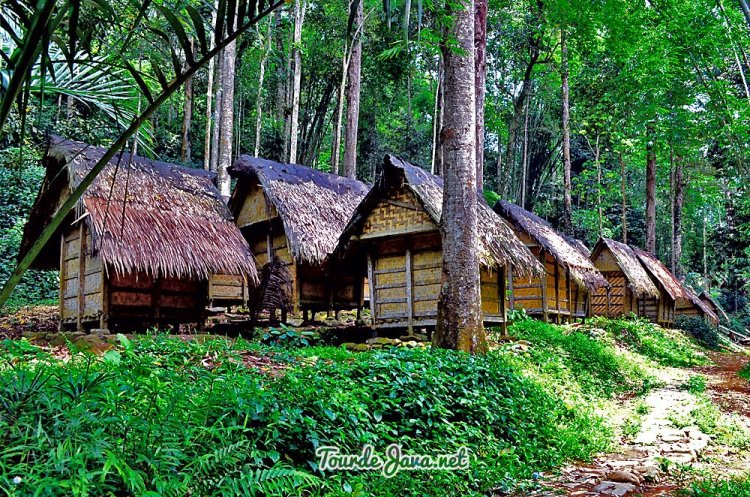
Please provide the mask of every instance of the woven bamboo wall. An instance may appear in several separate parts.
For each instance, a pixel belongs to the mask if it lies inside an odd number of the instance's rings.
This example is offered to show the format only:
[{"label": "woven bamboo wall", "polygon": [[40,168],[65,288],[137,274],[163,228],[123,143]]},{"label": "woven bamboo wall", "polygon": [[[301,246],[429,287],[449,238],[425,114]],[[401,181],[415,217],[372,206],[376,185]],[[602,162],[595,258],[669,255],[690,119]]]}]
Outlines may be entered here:
[{"label": "woven bamboo wall", "polygon": [[91,255],[92,239],[90,231],[85,223],[80,223],[76,226],[69,228],[62,238],[60,273],[60,308],[61,322],[65,324],[74,324],[78,327],[83,323],[98,322],[104,311],[103,302],[104,278],[101,257]]},{"label": "woven bamboo wall", "polygon": [[274,206],[267,200],[261,187],[257,185],[253,185],[250,189],[245,198],[241,209],[235,222],[240,227],[248,226],[252,224],[277,218],[278,214]]},{"label": "woven bamboo wall", "polygon": [[361,235],[365,237],[387,236],[410,232],[428,231],[438,228],[430,217],[423,209],[415,196],[408,188],[403,187],[396,189],[392,189],[371,211],[363,226]]}]

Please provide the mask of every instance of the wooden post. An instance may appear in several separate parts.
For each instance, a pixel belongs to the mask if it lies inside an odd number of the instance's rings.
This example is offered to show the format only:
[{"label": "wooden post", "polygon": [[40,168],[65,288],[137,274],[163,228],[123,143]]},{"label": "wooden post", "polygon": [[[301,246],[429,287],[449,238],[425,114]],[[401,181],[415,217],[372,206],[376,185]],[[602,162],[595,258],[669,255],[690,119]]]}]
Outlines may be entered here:
[{"label": "wooden post", "polygon": [[[566,280],[567,302],[568,312],[569,318],[569,322],[573,322],[575,318],[572,301],[572,297],[571,274],[569,266],[566,270]],[[576,306],[577,304],[577,298],[576,300]]]},{"label": "wooden post", "polygon": [[373,265],[372,256],[369,252],[367,255],[367,266],[369,286],[370,300],[370,308],[372,324],[374,325],[376,322],[376,318],[375,287],[374,270]]},{"label": "wooden post", "polygon": [[101,288],[101,292],[102,308],[100,318],[100,323],[99,325],[100,329],[108,329],[108,320],[109,298],[109,292],[108,283],[106,275],[106,271],[102,260],[101,281],[100,280]]},{"label": "wooden post", "polygon": [[547,279],[546,256],[544,251],[540,249],[539,259],[540,259],[543,269],[544,267],[543,276],[541,282],[542,298],[543,318],[544,322],[549,322],[548,308],[547,293]]},{"label": "wooden post", "polygon": [[507,272],[508,278],[509,300],[509,306],[510,310],[515,310],[515,300],[513,280],[513,267],[509,263]]},{"label": "wooden post", "polygon": [[359,279],[358,292],[358,306],[356,312],[356,319],[358,322],[361,318],[361,311],[363,307],[364,303],[364,285],[365,277],[361,276]]},{"label": "wooden post", "polygon": [[506,294],[506,275],[507,265],[501,267],[498,272],[498,277],[499,301],[500,311],[502,318],[502,332],[503,336],[507,336],[507,323],[506,300],[505,302]]},{"label": "wooden post", "polygon": [[407,317],[407,329],[410,336],[413,334],[413,314],[412,269],[412,257],[411,250],[407,247],[405,257],[406,257],[405,266],[406,297]]},{"label": "wooden post", "polygon": [[82,324],[83,315],[85,308],[85,254],[86,250],[85,235],[85,223],[81,220],[79,231],[79,250],[78,257],[79,267],[78,282],[77,305],[77,330],[80,331],[83,329]]},{"label": "wooden post", "polygon": [[607,316],[608,318],[612,318],[611,307],[611,287],[607,287],[606,292],[606,296]]},{"label": "wooden post", "polygon": [[557,313],[556,320],[557,324],[561,324],[561,311],[559,289],[559,278],[560,274],[559,267],[559,263],[555,260],[554,269],[554,282],[555,304]]},{"label": "wooden post", "polygon": [[66,273],[65,272],[65,237],[64,232],[61,236],[60,261],[60,274],[59,276],[60,280],[59,303],[59,313],[60,319],[58,325],[58,331],[63,331],[64,302]]}]

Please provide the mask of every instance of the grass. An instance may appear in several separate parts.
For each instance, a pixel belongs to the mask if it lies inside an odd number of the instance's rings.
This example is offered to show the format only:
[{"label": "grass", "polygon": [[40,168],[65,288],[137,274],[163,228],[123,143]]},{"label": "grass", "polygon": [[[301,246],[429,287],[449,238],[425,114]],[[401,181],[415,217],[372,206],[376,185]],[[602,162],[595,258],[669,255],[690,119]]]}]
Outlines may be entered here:
[{"label": "grass", "polygon": [[[158,334],[128,340],[122,337],[120,346],[100,357],[78,352],[65,362],[24,341],[4,341],[0,349],[0,489],[10,496],[38,492],[44,495],[345,495],[483,495],[531,484],[533,473],[552,469],[570,460],[587,460],[593,454],[611,447],[614,435],[603,414],[616,397],[644,393],[656,383],[640,355],[619,345],[613,338],[523,319],[510,328],[511,334],[529,342],[525,352],[507,345],[479,358],[444,350],[398,349],[352,353],[342,348],[271,346],[239,340],[212,339],[187,341]],[[366,443],[381,451],[395,441],[408,453],[440,454],[465,446],[473,452],[470,469],[461,471],[403,472],[388,480],[376,472],[319,472],[314,449],[322,445],[337,445],[343,453],[359,454]],[[274,376],[256,370],[257,358],[275,363]]]},{"label": "grass", "polygon": [[737,480],[723,481],[718,481],[711,480],[694,483],[689,491],[684,492],[681,495],[696,497],[750,497],[750,481]]},{"label": "grass", "polygon": [[750,362],[748,362],[748,364],[743,367],[738,373],[738,375],[746,380],[750,381]]}]

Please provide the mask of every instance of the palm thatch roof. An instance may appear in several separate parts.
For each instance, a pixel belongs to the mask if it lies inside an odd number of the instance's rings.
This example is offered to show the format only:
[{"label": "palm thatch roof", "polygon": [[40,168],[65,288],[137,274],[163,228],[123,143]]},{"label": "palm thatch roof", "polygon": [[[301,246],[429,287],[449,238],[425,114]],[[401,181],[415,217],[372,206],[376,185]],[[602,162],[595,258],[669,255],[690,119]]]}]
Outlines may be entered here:
[{"label": "palm thatch roof", "polygon": [[[153,276],[206,279],[212,274],[244,274],[252,281],[257,281],[256,267],[249,246],[236,226],[214,183],[215,174],[152,160],[122,152],[110,161],[85,192],[63,226],[79,220],[86,222],[93,236],[93,252],[100,254],[107,270],[119,273],[144,272]],[[104,148],[95,147],[79,142],[52,137],[44,160],[47,170],[44,182],[24,232],[21,253],[25,254],[65,200],[106,152]],[[60,234],[52,238],[36,263],[36,267],[52,269],[59,266]]]},{"label": "palm thatch roof", "polygon": [[[355,232],[360,230],[369,213],[392,186],[405,186],[410,189],[435,224],[439,225],[442,215],[443,179],[388,153],[384,159],[382,171],[371,190],[357,208],[340,239],[344,246]],[[519,239],[507,222],[491,210],[482,197],[477,196],[478,214],[478,231],[480,254],[480,262],[487,267],[496,267],[511,264],[518,273],[524,275],[541,274],[543,270],[540,263]]]},{"label": "palm thatch roof", "polygon": [[639,260],[637,255],[630,246],[611,239],[603,237],[599,239],[592,252],[592,260],[596,260],[601,251],[606,248],[611,252],[619,266],[625,275],[628,281],[628,287],[638,298],[647,297],[660,298],[660,292],[649,276],[646,270]]},{"label": "palm thatch roof", "polygon": [[645,268],[658,284],[666,291],[673,301],[680,299],[688,300],[685,289],[678,279],[671,273],[661,261],[651,254],[636,247],[631,247]]},{"label": "palm thatch roof", "polygon": [[712,322],[716,323],[720,322],[716,312],[705,302],[696,294],[694,290],[687,286],[683,286],[683,291],[687,300],[700,310],[703,314],[709,318]]},{"label": "palm thatch roof", "polygon": [[[229,169],[230,174],[242,181],[258,181],[265,193],[267,200],[271,202],[279,214],[295,260],[312,264],[321,264],[335,249],[339,238],[353,212],[368,190],[368,186],[361,182],[299,165],[278,163],[263,159],[242,155]],[[233,209],[241,208],[242,199],[236,197],[241,190],[237,188],[230,203]]]},{"label": "palm thatch roof", "polygon": [[566,240],[575,248],[586,258],[589,259],[591,254],[591,249],[585,245],[585,243],[579,239],[571,237],[565,236]]},{"label": "palm thatch roof", "polygon": [[543,219],[519,206],[500,199],[493,209],[507,220],[519,230],[525,233],[538,243],[542,248],[552,254],[558,263],[569,270],[571,276],[577,285],[591,291],[609,286],[607,281],[595,267],[587,255],[583,254],[580,247],[576,246],[558,233]]},{"label": "palm thatch roof", "polygon": [[728,315],[726,312],[710,294],[704,290],[699,296],[699,299],[708,305],[723,320],[727,322],[730,320]]}]

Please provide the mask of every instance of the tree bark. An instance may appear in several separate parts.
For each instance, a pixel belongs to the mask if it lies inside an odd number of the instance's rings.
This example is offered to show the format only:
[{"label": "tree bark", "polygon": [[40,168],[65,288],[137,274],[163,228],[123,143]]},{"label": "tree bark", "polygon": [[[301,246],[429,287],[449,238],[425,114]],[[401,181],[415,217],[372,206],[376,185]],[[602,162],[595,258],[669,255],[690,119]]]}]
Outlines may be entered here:
[{"label": "tree bark", "polygon": [[[183,105],[183,117],[181,135],[181,161],[185,163],[192,161],[192,149],[191,145],[190,132],[192,117],[193,95],[193,79],[191,75],[185,82],[185,97]],[[191,52],[193,49],[193,41],[191,38]]]},{"label": "tree bark", "polygon": [[567,37],[564,27],[561,31],[561,69],[562,117],[563,139],[564,193],[563,224],[563,229],[565,233],[572,234],[572,193],[571,170],[570,134],[569,111],[569,75],[568,60]]},{"label": "tree bark", "polygon": [[364,20],[363,9],[363,0],[358,0],[357,9],[354,16],[354,24],[357,34],[352,42],[351,54],[347,70],[347,90],[346,94],[347,108],[347,119],[343,160],[344,174],[347,178],[356,179],[357,165],[357,141],[360,99],[362,46],[363,24]]},{"label": "tree bark", "polygon": [[[207,75],[206,108],[206,123],[204,145],[204,170],[212,170],[212,148],[213,140],[212,127],[216,127],[212,120],[212,102],[214,95],[215,64],[215,60],[221,56],[210,58]],[[212,15],[212,26],[216,25],[218,5],[218,0],[214,0]],[[214,47],[214,37],[209,35],[209,48],[211,51]]]},{"label": "tree bark", "polygon": [[682,157],[677,157],[675,162],[674,179],[674,219],[673,223],[674,229],[673,241],[672,268],[673,272],[678,278],[682,276],[682,268],[681,264],[682,250],[682,225],[684,197],[684,166]]},{"label": "tree bark", "polygon": [[218,172],[219,155],[222,117],[223,84],[222,79],[223,51],[217,54],[217,63],[215,69],[215,93],[214,97],[215,103],[213,114],[213,126],[211,131],[210,154],[210,158],[209,171]]},{"label": "tree bark", "polygon": [[484,160],[485,127],[484,122],[486,79],[486,70],[487,18],[488,0],[475,0],[474,17],[475,78],[476,122],[476,176],[477,188],[479,192],[483,191],[484,183],[483,178]]},{"label": "tree bark", "polygon": [[443,153],[443,149],[440,137],[440,133],[442,129],[443,121],[444,95],[444,65],[442,55],[438,55],[438,60],[437,81],[434,119],[433,154],[432,173],[438,176],[442,176]]},{"label": "tree bark", "polygon": [[481,353],[487,350],[481,307],[479,254],[477,239],[476,145],[474,63],[474,0],[468,0],[455,10],[452,38],[456,40],[462,53],[447,49],[444,54],[445,68],[445,110],[444,127],[441,131],[441,139],[444,149],[444,189],[440,227],[442,239],[443,262],[437,321],[432,344],[437,347],[455,349],[473,353]]},{"label": "tree bark", "polygon": [[524,136],[522,160],[522,164],[520,192],[520,206],[525,209],[526,205],[527,180],[528,168],[528,136],[529,114],[529,105],[527,105],[525,110],[524,127]]},{"label": "tree bark", "polygon": [[259,156],[260,150],[262,126],[262,105],[263,87],[267,60],[271,49],[272,41],[272,32],[273,20],[269,17],[267,32],[263,54],[260,63],[258,89],[256,101],[256,124],[255,137],[254,156]]},{"label": "tree bark", "polygon": [[302,65],[300,48],[302,36],[302,28],[307,4],[306,0],[295,0],[294,15],[294,27],[292,51],[294,67],[293,70],[293,83],[291,103],[291,113],[289,131],[289,163],[297,163],[298,134],[299,128],[299,111]]},{"label": "tree bark", "polygon": [[602,195],[602,170],[600,160],[600,134],[597,132],[595,148],[595,162],[597,170],[597,196],[598,218],[598,233],[599,237],[603,237],[603,218]]},{"label": "tree bark", "polygon": [[621,186],[622,208],[621,214],[622,232],[622,240],[624,244],[627,244],[628,236],[627,227],[627,192],[626,188],[627,184],[627,175],[626,166],[621,153],[619,153],[619,160],[621,168]]},{"label": "tree bark", "polygon": [[646,182],[646,251],[656,256],[656,155],[655,157],[653,138],[654,134],[652,125],[649,125],[647,132],[647,159]]},{"label": "tree bark", "polygon": [[225,47],[222,54],[222,65],[221,78],[222,84],[221,113],[221,124],[219,142],[219,148],[217,172],[217,180],[220,194],[227,199],[230,195],[231,181],[227,171],[231,165],[232,159],[234,120],[235,69],[236,57],[236,40]]},{"label": "tree bark", "polygon": [[749,28],[750,26],[750,8],[746,0],[739,0],[740,6],[744,16],[748,25]]},{"label": "tree bark", "polygon": [[341,139],[343,123],[343,111],[346,88],[347,76],[349,61],[349,49],[347,42],[342,60],[342,74],[337,97],[336,114],[332,144],[332,148],[331,159],[332,157],[331,171],[335,174],[340,174]]}]

